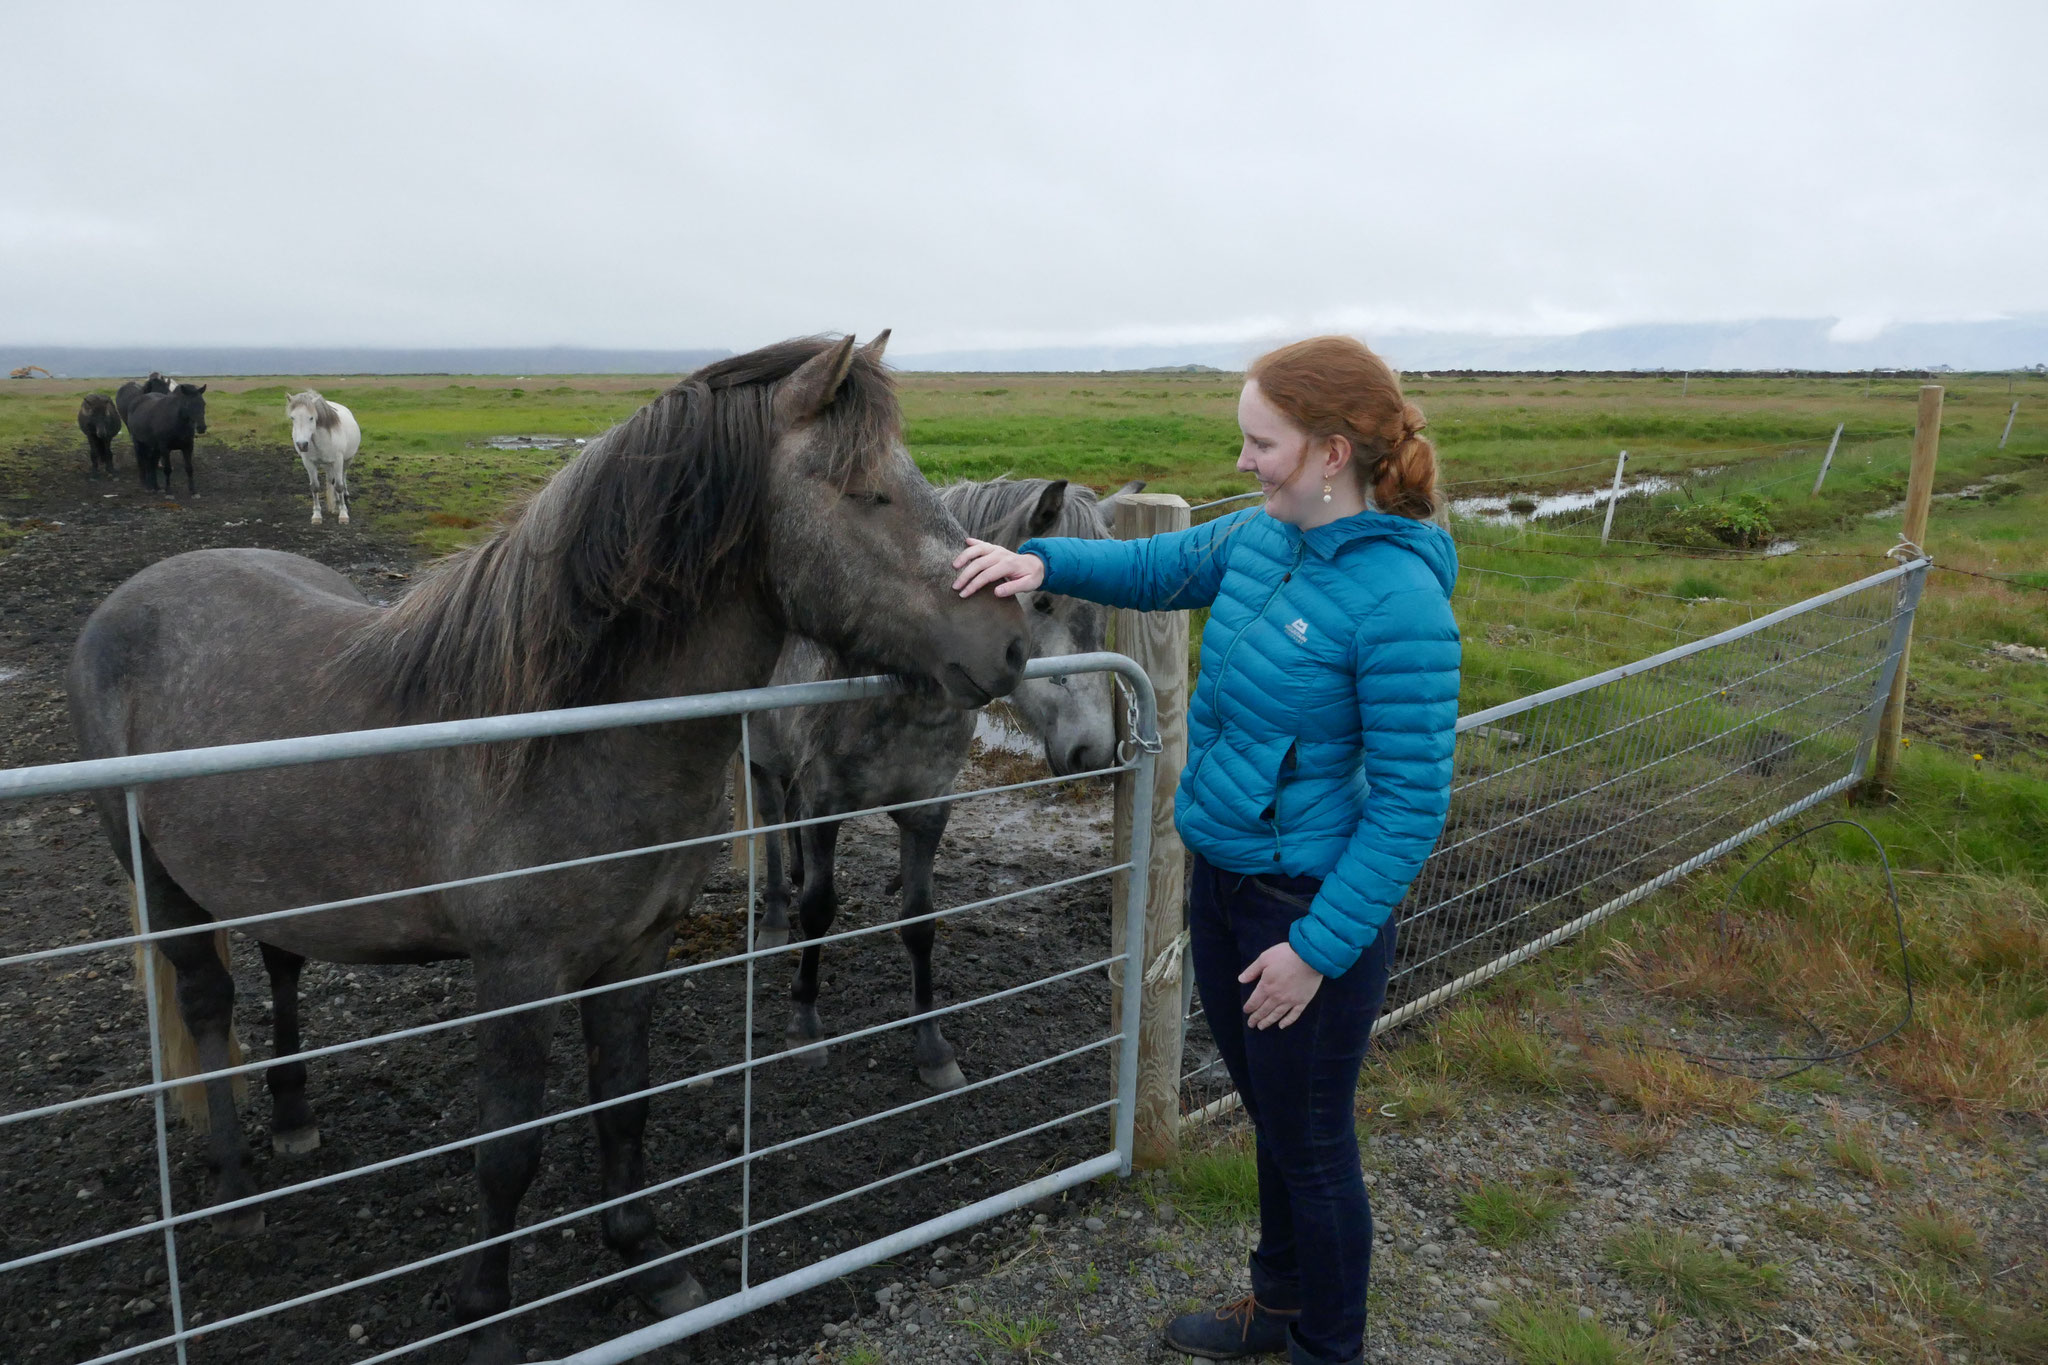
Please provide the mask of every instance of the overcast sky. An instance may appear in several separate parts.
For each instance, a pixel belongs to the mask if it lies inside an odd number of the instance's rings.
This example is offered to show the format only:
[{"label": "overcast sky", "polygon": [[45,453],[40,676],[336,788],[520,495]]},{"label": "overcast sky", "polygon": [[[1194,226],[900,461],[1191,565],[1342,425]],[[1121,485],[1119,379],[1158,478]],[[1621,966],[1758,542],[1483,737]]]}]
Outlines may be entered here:
[{"label": "overcast sky", "polygon": [[1221,341],[1329,328],[1554,333],[1629,322],[1826,316],[1851,340],[1893,323],[2048,312],[2048,5],[2040,4],[1409,4],[609,5],[8,5],[0,57],[0,337],[60,344],[749,346],[794,333],[895,327],[903,353],[973,347]]}]

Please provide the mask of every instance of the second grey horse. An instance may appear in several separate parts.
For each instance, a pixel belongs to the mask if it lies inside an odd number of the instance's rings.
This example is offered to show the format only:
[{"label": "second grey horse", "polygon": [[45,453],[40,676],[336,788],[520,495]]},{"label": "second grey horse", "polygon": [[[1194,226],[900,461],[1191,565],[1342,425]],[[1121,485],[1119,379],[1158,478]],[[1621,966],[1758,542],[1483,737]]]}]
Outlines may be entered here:
[{"label": "second grey horse", "polygon": [[[933,798],[951,793],[974,739],[974,714],[952,707],[931,688],[913,686],[908,692],[868,700],[765,712],[754,720],[750,744],[757,814],[761,824]],[[940,501],[972,536],[1014,548],[1035,535],[1106,537],[1116,497],[1143,489],[1135,480],[1107,498],[1064,480],[1000,478],[940,487]],[[1108,674],[1026,680],[1008,702],[1042,743],[1051,770],[1060,776],[1106,767],[1113,761],[1115,742]],[[835,857],[840,821],[829,821],[788,832],[788,863],[798,883],[797,907],[805,938],[827,934],[836,915]],[[915,920],[933,911],[932,870],[952,804],[937,802],[891,813],[899,829],[900,919]],[[1033,658],[1101,650],[1106,621],[1103,608],[1076,598],[1040,592],[1021,594]],[[872,670],[801,637],[790,637],[778,661],[773,681],[787,683],[864,675]],[[788,942],[791,891],[780,837],[765,838],[766,884],[758,947]],[[824,1037],[818,1009],[820,949],[812,945],[801,953],[786,1037],[793,1046]],[[953,1050],[934,1019],[915,1024],[914,1056],[920,1080],[936,1090],[952,1089],[965,1083]],[[931,955],[936,922],[925,918],[898,931],[912,962],[912,1014],[932,1009]],[[816,1065],[825,1063],[824,1048],[804,1054]]]}]

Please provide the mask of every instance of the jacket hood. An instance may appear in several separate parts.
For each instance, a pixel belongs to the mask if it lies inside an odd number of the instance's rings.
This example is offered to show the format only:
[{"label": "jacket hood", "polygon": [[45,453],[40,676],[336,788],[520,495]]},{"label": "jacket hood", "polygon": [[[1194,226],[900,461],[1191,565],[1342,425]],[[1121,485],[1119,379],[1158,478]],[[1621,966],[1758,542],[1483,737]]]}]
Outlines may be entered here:
[{"label": "jacket hood", "polygon": [[1453,590],[1459,569],[1453,538],[1434,522],[1368,510],[1305,531],[1289,526],[1288,531],[1303,538],[1310,550],[1327,559],[1356,540],[1374,539],[1390,541],[1420,558],[1440,583],[1447,599]]}]

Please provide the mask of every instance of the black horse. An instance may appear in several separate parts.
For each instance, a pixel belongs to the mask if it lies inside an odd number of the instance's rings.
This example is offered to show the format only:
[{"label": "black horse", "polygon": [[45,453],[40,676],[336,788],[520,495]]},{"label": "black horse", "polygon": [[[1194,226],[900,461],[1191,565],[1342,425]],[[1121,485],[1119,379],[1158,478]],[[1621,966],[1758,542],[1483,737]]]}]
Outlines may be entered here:
[{"label": "black horse", "polygon": [[170,393],[144,393],[135,399],[126,416],[144,488],[156,489],[156,469],[162,467],[164,492],[171,491],[171,454],[182,450],[189,494],[196,494],[193,467],[193,449],[196,435],[207,432],[204,394],[206,386],[181,383]]},{"label": "black horse", "polygon": [[158,372],[153,371],[143,382],[125,381],[117,390],[114,401],[121,419],[125,423],[136,399],[145,394],[170,392],[173,386],[171,382]]},{"label": "black horse", "polygon": [[114,461],[112,443],[122,428],[122,419],[113,399],[102,393],[89,393],[83,397],[77,417],[78,426],[87,439],[91,464],[90,476],[98,478],[103,464],[108,477],[112,477]]}]

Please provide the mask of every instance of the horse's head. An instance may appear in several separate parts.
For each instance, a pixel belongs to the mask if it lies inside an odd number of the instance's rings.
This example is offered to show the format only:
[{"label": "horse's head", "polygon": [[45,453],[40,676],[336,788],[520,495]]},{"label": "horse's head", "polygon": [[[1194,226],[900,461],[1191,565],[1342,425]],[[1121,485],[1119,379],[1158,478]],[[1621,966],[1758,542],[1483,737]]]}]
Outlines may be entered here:
[{"label": "horse's head", "polygon": [[173,383],[160,373],[152,371],[142,383],[141,392],[146,394],[171,392],[174,387]]},{"label": "horse's head", "polygon": [[[1114,761],[1113,684],[1107,674],[1094,673],[1031,679],[1021,683],[1009,701],[1027,727],[1043,740],[1047,764],[1055,774],[1063,775],[1106,767]],[[1048,482],[1035,500],[1025,504],[984,537],[1013,549],[1036,535],[1071,535],[1096,538],[1109,534],[1109,510],[1115,495],[1099,503],[1085,490],[1071,490],[1066,480]],[[1040,591],[1017,595],[1023,604],[1034,659],[1098,651],[1104,647],[1107,613],[1102,606],[1074,597]],[[1119,492],[1144,487],[1140,482]]]},{"label": "horse's head", "polygon": [[195,434],[205,434],[207,430],[204,394],[207,386],[203,384],[195,385],[179,382],[170,392],[177,403],[179,412],[189,421]]},{"label": "horse's head", "polygon": [[881,358],[887,332],[857,351],[851,337],[827,346],[774,386],[772,396],[774,441],[767,511],[770,529],[767,569],[773,592],[792,628],[879,669],[932,679],[960,706],[977,706],[1016,688],[1029,648],[1018,603],[983,593],[962,600],[952,589],[952,560],[964,545],[965,535],[916,466],[903,443],[901,412]]},{"label": "horse's head", "polygon": [[287,415],[290,423],[294,448],[302,456],[311,450],[312,441],[322,399],[316,391],[308,390],[289,396],[287,400]]}]

